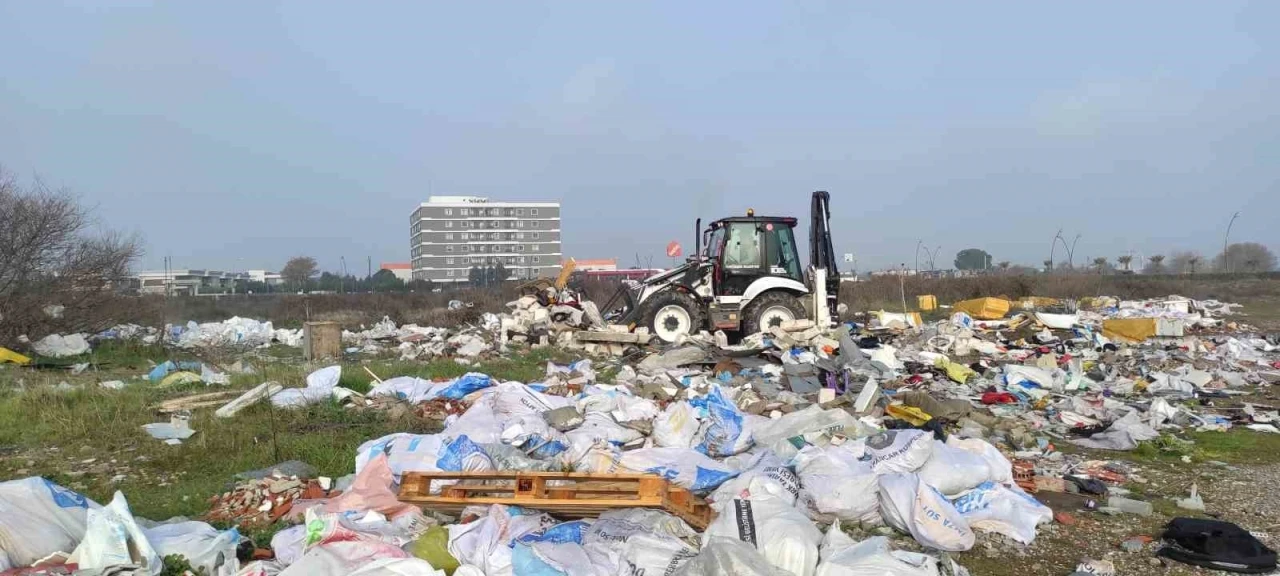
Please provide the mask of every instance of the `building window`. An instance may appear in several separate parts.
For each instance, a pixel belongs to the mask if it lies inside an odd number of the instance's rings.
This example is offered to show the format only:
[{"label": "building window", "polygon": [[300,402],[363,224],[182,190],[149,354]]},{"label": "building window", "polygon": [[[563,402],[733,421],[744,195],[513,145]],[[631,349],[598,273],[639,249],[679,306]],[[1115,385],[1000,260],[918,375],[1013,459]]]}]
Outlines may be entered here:
[{"label": "building window", "polygon": [[453,252],[454,246],[452,245],[446,245],[446,252]]},{"label": "building window", "polygon": [[494,232],[496,233],[492,233],[491,238],[494,240],[501,240],[501,233]]},{"label": "building window", "polygon": [[517,245],[516,249],[518,253],[519,252],[524,252],[525,250],[525,246],[523,245]]},{"label": "building window", "polygon": [[445,239],[448,240],[454,240],[454,234],[452,233],[448,233],[445,235]]},{"label": "building window", "polygon": [[452,216],[454,211],[450,208],[446,208],[443,213],[447,216]]},{"label": "building window", "polygon": [[529,223],[531,228],[537,228],[538,226],[538,221],[530,221]]},{"label": "building window", "polygon": [[460,210],[460,215],[463,216],[469,216],[469,209],[463,208],[461,209]]},{"label": "building window", "polygon": [[530,211],[530,215],[533,216],[538,216],[538,209],[535,208],[531,208]]},{"label": "building window", "polygon": [[449,265],[453,265],[454,263],[454,259],[452,258],[447,258],[446,260],[446,264]]},{"label": "building window", "polygon": [[451,269],[450,269],[446,271],[446,275],[450,277],[454,276],[454,273],[455,271]]},{"label": "building window", "polygon": [[452,228],[453,226],[453,221],[446,221],[445,223],[445,227],[448,228]]},{"label": "building window", "polygon": [[536,256],[532,257],[532,261],[535,265],[536,264],[540,263],[540,257]]},{"label": "building window", "polygon": [[531,238],[535,240],[539,239],[539,233],[537,232],[532,232],[531,234]]},{"label": "building window", "polygon": [[533,252],[537,252],[538,250],[538,245],[536,244],[533,244],[529,245],[529,251]]},{"label": "building window", "polygon": [[524,209],[522,208],[519,208],[515,209],[515,215],[518,216],[523,216],[524,214]]}]

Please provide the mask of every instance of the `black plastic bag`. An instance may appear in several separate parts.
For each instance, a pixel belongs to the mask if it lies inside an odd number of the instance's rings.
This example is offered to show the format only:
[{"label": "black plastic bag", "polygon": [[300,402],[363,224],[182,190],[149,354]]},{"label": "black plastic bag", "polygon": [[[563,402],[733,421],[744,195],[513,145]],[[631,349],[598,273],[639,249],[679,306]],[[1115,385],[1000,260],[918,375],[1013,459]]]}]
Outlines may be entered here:
[{"label": "black plastic bag", "polygon": [[1176,561],[1223,571],[1247,574],[1262,574],[1274,571],[1277,566],[1277,553],[1266,546],[1247,531],[1237,525],[1223,521],[1187,518],[1175,518],[1167,525],[1162,537],[1166,545],[1158,551],[1157,555]]}]

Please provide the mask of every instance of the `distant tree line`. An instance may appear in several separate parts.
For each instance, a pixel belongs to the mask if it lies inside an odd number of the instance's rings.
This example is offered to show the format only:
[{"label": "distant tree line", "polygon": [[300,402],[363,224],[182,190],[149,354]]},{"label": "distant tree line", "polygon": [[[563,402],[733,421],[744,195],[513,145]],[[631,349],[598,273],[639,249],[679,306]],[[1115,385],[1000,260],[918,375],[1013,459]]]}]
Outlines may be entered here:
[{"label": "distant tree line", "polygon": [[[313,292],[317,291],[341,293],[346,292],[424,292],[440,287],[428,280],[417,280],[405,281],[399,278],[390,269],[379,270],[371,276],[361,277],[320,272],[313,257],[299,256],[290,259],[281,270],[282,284],[270,285],[264,282],[249,282],[244,289],[253,293],[292,292]],[[497,286],[510,279],[510,274],[501,263],[494,263],[487,266],[473,266],[468,272],[468,285],[478,287]]]},{"label": "distant tree line", "polygon": [[1070,261],[1060,262],[1045,259],[1043,270],[1013,264],[1008,261],[993,262],[992,254],[977,248],[967,248],[957,253],[954,264],[957,270],[998,274],[1026,274],[1052,270],[1056,272],[1074,271],[1085,271],[1103,274],[1129,274],[1138,273],[1154,275],[1167,274],[1230,273],[1255,273],[1276,271],[1280,265],[1275,254],[1266,246],[1253,242],[1243,242],[1229,245],[1226,250],[1210,259],[1195,251],[1175,251],[1168,257],[1162,254],[1151,255],[1142,261],[1129,254],[1117,256],[1113,262],[1109,257],[1102,256],[1086,259],[1078,265]]}]

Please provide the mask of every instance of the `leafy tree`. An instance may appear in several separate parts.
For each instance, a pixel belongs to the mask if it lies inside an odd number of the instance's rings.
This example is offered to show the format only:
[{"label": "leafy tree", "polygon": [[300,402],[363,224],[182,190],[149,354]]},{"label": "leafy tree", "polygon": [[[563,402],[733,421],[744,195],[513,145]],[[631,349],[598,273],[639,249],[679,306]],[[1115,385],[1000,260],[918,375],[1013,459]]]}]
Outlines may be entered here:
[{"label": "leafy tree", "polygon": [[405,283],[390,270],[382,269],[369,278],[369,287],[372,291],[379,292],[391,292],[402,291],[405,287]]},{"label": "leafy tree", "polygon": [[1105,257],[1098,257],[1093,259],[1093,265],[1096,270],[1101,274],[1108,270],[1109,266],[1108,259]]},{"label": "leafy tree", "polygon": [[1163,255],[1154,255],[1148,258],[1148,263],[1143,272],[1146,274],[1161,274],[1165,273],[1165,268],[1163,262],[1165,258]]},{"label": "leafy tree", "polygon": [[342,288],[343,278],[339,275],[328,272],[323,272],[316,283],[319,290],[329,292],[339,292]]},{"label": "leafy tree", "polygon": [[992,258],[990,254],[983,250],[975,248],[968,248],[957,253],[954,263],[957,270],[980,270],[990,268],[990,263]]},{"label": "leafy tree", "polygon": [[489,279],[490,281],[488,285],[493,286],[499,286],[508,279],[509,273],[500,261],[494,263],[489,269]]},{"label": "leafy tree", "polygon": [[1123,271],[1131,271],[1130,266],[1133,260],[1133,255],[1122,255],[1117,257],[1117,261],[1121,266]]},{"label": "leafy tree", "polygon": [[1272,251],[1262,244],[1250,242],[1232,244],[1227,247],[1226,251],[1215,258],[1215,269],[1220,272],[1265,272],[1274,271],[1277,267],[1277,257]]},{"label": "leafy tree", "polygon": [[294,288],[300,290],[304,289],[309,281],[316,275],[318,268],[317,264],[314,258],[305,256],[297,256],[289,260],[281,271],[282,278]]},{"label": "leafy tree", "polygon": [[1199,253],[1191,251],[1174,252],[1170,260],[1169,268],[1173,273],[1184,274],[1194,274],[1200,269],[1204,259]]},{"label": "leafy tree", "polygon": [[1011,261],[1002,261],[997,264],[1002,273],[1007,273],[1011,266]]}]

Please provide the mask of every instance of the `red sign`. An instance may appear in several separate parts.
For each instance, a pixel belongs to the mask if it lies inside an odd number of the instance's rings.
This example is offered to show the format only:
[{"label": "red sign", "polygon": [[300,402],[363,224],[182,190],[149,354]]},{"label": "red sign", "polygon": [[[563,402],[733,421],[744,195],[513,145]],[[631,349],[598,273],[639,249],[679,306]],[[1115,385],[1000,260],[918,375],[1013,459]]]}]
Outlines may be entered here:
[{"label": "red sign", "polygon": [[667,256],[674,258],[682,256],[682,249],[680,244],[676,241],[672,241],[667,245],[666,252]]}]

